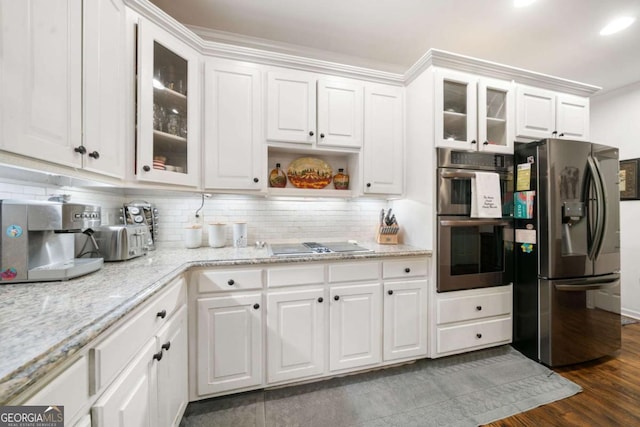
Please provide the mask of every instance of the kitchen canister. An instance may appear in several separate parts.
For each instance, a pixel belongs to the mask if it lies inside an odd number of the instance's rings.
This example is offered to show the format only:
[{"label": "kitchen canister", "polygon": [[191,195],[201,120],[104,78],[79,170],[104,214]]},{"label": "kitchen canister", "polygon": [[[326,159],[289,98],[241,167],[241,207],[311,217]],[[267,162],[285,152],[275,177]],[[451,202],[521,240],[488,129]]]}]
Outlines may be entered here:
[{"label": "kitchen canister", "polygon": [[226,224],[222,223],[210,223],[208,226],[208,234],[209,246],[216,248],[224,247],[226,242]]},{"label": "kitchen canister", "polygon": [[200,248],[202,241],[202,228],[198,223],[193,225],[187,226],[184,230],[184,243],[186,248]]},{"label": "kitchen canister", "polygon": [[247,247],[247,224],[244,222],[237,222],[233,224],[233,246],[237,248]]}]

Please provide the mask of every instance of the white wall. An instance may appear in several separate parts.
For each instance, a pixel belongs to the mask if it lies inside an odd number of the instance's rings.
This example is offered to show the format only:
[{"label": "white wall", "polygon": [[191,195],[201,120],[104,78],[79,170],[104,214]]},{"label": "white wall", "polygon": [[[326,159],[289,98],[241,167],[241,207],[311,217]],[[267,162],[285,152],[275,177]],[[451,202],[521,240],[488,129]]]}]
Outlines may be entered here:
[{"label": "white wall", "polygon": [[[591,141],[619,147],[620,151],[620,159],[640,158],[640,81],[631,85],[591,98]],[[640,229],[638,221],[640,217],[640,200],[638,201],[621,201],[621,270],[622,284],[621,288],[622,302],[622,314],[640,319]]]}]

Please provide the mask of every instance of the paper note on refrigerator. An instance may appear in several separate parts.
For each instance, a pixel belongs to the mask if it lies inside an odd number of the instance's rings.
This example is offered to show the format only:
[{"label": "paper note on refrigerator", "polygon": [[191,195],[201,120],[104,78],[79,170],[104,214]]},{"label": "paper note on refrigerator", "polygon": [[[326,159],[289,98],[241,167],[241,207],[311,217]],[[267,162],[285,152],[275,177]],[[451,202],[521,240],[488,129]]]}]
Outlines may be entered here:
[{"label": "paper note on refrigerator", "polygon": [[517,164],[517,174],[516,191],[526,191],[530,189],[531,173],[531,163],[526,163],[522,164]]},{"label": "paper note on refrigerator", "polygon": [[533,211],[535,195],[535,191],[522,191],[514,193],[514,217],[520,219],[529,219],[533,218]]}]

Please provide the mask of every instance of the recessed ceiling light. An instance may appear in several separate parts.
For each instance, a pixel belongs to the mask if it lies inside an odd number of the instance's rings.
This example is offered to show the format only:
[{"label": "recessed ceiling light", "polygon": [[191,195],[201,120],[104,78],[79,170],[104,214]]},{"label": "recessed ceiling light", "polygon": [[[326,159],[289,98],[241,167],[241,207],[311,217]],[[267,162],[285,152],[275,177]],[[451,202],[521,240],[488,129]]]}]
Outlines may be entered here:
[{"label": "recessed ceiling light", "polygon": [[535,0],[514,0],[513,5],[517,8],[525,7],[535,2]]},{"label": "recessed ceiling light", "polygon": [[600,35],[610,35],[616,33],[625,29],[631,25],[635,21],[634,17],[624,16],[626,17],[620,17],[613,20],[609,23],[600,31]]}]

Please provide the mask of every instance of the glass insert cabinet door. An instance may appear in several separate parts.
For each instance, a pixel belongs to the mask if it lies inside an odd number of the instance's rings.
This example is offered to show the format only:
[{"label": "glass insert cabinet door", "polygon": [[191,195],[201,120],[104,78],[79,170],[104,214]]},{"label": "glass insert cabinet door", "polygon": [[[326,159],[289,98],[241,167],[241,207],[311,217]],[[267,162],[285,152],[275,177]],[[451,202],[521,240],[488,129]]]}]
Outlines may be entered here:
[{"label": "glass insert cabinet door", "polygon": [[453,71],[438,68],[435,75],[435,93],[436,107],[435,111],[436,117],[435,123],[436,127],[436,146],[468,150],[477,150],[477,77]]},{"label": "glass insert cabinet door", "polygon": [[509,153],[513,153],[513,143],[515,136],[513,128],[514,112],[514,92],[512,82],[490,79],[481,78],[478,84],[478,148],[482,151]]},{"label": "glass insert cabinet door", "polygon": [[139,90],[138,121],[138,134],[136,156],[136,175],[139,180],[182,185],[197,186],[199,174],[199,133],[196,121],[199,111],[198,102],[200,91],[198,76],[199,63],[196,51],[147,21],[143,21],[139,23],[138,36],[138,86]]}]

